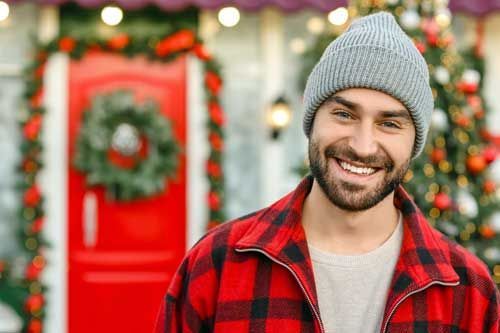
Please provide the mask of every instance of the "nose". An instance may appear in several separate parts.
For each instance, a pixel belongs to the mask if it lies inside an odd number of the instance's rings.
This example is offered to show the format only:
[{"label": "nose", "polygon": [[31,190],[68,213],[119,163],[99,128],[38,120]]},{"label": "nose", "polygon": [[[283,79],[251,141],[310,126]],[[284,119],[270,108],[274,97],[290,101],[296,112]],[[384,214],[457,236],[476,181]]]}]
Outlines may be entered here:
[{"label": "nose", "polygon": [[349,143],[352,149],[361,157],[365,157],[374,155],[377,153],[378,147],[377,141],[372,127],[368,125],[361,125],[354,130],[350,138]]}]

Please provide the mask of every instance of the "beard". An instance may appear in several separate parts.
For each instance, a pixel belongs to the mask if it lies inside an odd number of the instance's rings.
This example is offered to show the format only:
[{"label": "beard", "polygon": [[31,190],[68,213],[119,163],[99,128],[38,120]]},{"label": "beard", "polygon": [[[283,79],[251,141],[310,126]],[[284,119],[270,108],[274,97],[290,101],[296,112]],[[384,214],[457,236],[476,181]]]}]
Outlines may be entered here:
[{"label": "beard", "polygon": [[[310,169],[313,176],[331,203],[344,210],[354,212],[366,210],[376,205],[394,191],[394,189],[400,185],[410,165],[410,157],[399,168],[395,168],[395,163],[387,153],[382,153],[365,157],[358,156],[352,148],[345,144],[339,143],[327,146],[322,157],[318,143],[311,138],[309,142],[309,155]],[[328,167],[328,162],[330,158],[337,158],[359,163],[379,169],[385,172],[384,178],[372,189],[368,189],[365,185],[352,183],[344,181],[336,177]]]}]

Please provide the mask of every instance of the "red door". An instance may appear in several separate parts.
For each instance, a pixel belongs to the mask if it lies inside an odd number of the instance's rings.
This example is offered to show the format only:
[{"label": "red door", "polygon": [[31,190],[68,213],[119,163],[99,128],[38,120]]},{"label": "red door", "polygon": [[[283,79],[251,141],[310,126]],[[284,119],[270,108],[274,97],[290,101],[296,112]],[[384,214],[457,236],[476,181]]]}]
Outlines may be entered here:
[{"label": "red door", "polygon": [[[169,182],[165,193],[155,197],[127,203],[110,202],[105,198],[103,189],[90,189],[85,186],[84,177],[71,166],[71,160],[68,166],[68,252],[68,317],[69,333],[93,333],[108,332],[135,333],[152,331],[160,300],[174,271],[185,253],[186,225],[186,158],[182,155],[176,179]],[[85,56],[82,60],[71,62],[69,70],[69,151],[70,161],[73,155],[75,139],[80,128],[82,112],[89,104],[94,95],[121,89],[133,90],[137,99],[152,98],[159,103],[162,113],[171,120],[177,140],[185,147],[186,137],[186,58],[181,58],[169,64],[152,63],[142,58],[127,59],[119,56],[95,53]]]}]

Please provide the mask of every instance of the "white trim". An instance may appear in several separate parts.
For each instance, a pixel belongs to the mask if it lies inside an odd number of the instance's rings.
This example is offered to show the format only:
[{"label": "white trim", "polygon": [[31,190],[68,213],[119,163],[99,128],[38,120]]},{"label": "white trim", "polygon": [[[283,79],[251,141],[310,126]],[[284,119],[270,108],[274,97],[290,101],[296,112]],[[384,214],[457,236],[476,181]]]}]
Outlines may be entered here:
[{"label": "white trim", "polygon": [[187,189],[186,193],[187,197],[187,219],[186,244],[189,249],[205,232],[206,224],[208,217],[208,212],[205,198],[209,187],[205,174],[205,165],[208,152],[208,146],[206,142],[207,133],[206,128],[206,108],[204,100],[202,73],[202,66],[201,62],[192,56],[188,56],[187,61],[187,94],[187,140],[186,144],[187,162]]},{"label": "white trim", "polygon": [[68,158],[67,154],[68,90],[68,72],[69,60],[67,56],[62,54],[57,54],[49,58],[44,79],[45,88],[44,99],[45,105],[48,111],[44,118],[44,126],[42,134],[42,144],[45,148],[43,156],[44,168],[40,175],[40,184],[46,199],[45,204],[46,214],[44,235],[50,246],[46,251],[48,264],[42,279],[47,286],[47,315],[44,324],[44,331],[64,333],[67,331],[67,247],[67,168]]}]

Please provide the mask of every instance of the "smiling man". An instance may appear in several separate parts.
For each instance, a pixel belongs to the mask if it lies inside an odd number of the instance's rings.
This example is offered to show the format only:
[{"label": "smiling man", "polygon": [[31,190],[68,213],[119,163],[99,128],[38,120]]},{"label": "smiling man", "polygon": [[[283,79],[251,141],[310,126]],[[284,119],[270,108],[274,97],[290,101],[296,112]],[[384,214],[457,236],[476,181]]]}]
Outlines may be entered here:
[{"label": "smiling man", "polygon": [[329,333],[384,332],[476,332],[499,333],[500,296],[484,264],[471,254],[433,229],[400,184],[411,162],[423,149],[433,106],[427,64],[410,39],[400,28],[391,14],[379,13],[356,20],[346,32],[330,44],[309,77],[305,91],[304,131],[308,138],[311,175],[305,178],[294,191],[269,207],[213,229],[189,252],[172,281],[160,311],[155,332],[320,332]]}]

